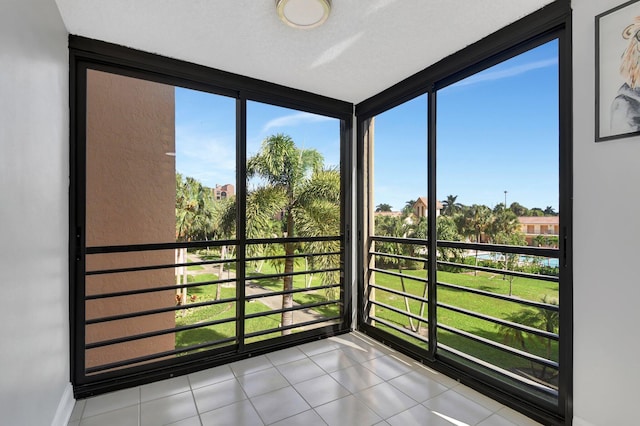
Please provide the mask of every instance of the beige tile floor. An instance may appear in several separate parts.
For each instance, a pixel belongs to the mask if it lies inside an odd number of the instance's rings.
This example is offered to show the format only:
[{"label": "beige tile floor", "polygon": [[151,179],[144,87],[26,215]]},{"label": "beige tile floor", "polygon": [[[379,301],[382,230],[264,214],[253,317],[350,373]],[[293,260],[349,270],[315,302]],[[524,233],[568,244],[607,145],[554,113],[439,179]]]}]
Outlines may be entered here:
[{"label": "beige tile floor", "polygon": [[304,425],[378,425],[489,426],[538,425],[534,421],[513,410],[358,333],[349,333],[191,374],[103,395],[76,402],[69,426],[123,426],[172,425],[176,426],[243,425]]}]

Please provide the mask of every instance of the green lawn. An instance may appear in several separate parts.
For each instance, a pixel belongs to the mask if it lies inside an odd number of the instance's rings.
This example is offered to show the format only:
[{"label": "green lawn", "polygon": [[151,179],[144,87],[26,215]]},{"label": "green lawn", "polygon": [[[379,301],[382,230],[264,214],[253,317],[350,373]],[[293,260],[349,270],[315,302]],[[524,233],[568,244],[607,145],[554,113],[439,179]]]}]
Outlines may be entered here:
[{"label": "green lawn", "polygon": [[[335,288],[336,295],[327,294],[325,290],[295,293],[293,298],[295,303],[304,304],[321,302],[338,298],[339,289]],[[274,292],[283,290],[283,278],[265,278],[263,279],[253,279],[257,284]],[[259,273],[248,268],[247,275],[257,277],[274,274],[282,273],[282,269],[278,270],[265,261]],[[340,315],[339,306],[333,304],[315,308],[315,311],[326,316],[331,316]],[[293,277],[293,287],[297,289],[300,288],[305,288],[310,275],[297,275]],[[294,266],[294,271],[301,271],[305,270],[305,264],[303,259],[296,259]],[[322,285],[320,274],[315,274],[309,286],[317,286]]]},{"label": "green lawn", "polygon": [[[176,349],[235,336],[236,330],[235,320],[227,323],[184,331],[176,333]],[[181,316],[181,312],[176,314],[176,326],[181,326],[229,318],[235,318],[236,312],[236,302],[228,302],[222,304],[205,307],[195,308],[187,311],[185,316]],[[254,332],[277,327],[280,321],[279,315],[270,315],[246,321],[245,326],[246,333]],[[249,314],[270,311],[267,306],[258,302],[245,303],[245,312]],[[202,286],[194,289],[206,289],[211,288],[212,291],[191,292],[200,296],[197,301],[215,300],[215,286]],[[221,299],[235,298],[235,288],[221,288]],[[259,337],[266,339],[269,335]]]},{"label": "green lawn", "polygon": [[[199,307],[177,312],[176,317],[176,327],[236,317],[236,305],[235,301],[222,304],[204,307]],[[176,348],[182,348],[205,342],[209,342],[230,337],[236,334],[235,321],[227,323],[184,331],[176,333]],[[266,316],[245,320],[245,333],[251,333],[278,327],[280,322],[280,313]],[[215,300],[217,284],[209,284],[188,289],[188,297],[195,296],[195,303]],[[301,304],[313,303],[328,300],[324,292],[311,291],[294,295],[294,301]],[[245,303],[245,313],[250,314],[269,311],[271,309],[258,300]],[[282,291],[282,278],[255,280],[260,285],[269,290]],[[211,273],[188,275],[188,282],[202,282],[218,280],[217,275]],[[328,305],[313,309],[317,312],[326,316],[333,316],[339,314],[339,307],[335,305]],[[221,291],[221,299],[237,297],[235,288],[222,286]],[[277,273],[273,267],[265,263],[260,274],[253,272],[247,272],[253,275],[264,275]],[[295,276],[294,281],[294,288],[305,288],[305,276]],[[281,333],[271,333],[246,340],[250,342],[277,337]],[[312,285],[320,285],[320,280],[317,275]],[[304,261],[300,261],[301,266],[304,267]],[[297,263],[296,267],[301,267]]]},{"label": "green lawn", "polygon": [[[438,302],[502,319],[526,309],[533,309],[514,302],[500,300],[440,286],[438,290]],[[530,369],[530,362],[443,330],[438,330],[438,339],[440,343],[460,350],[506,369]],[[518,349],[522,349],[519,342],[506,340],[496,325],[487,321],[449,310],[443,307],[438,310],[438,324],[443,324],[504,344],[509,344]],[[457,273],[438,271],[438,281],[505,295],[509,295],[509,281],[501,275],[483,272],[473,273]],[[185,347],[204,342],[212,341],[236,335],[235,321],[228,323],[181,332],[176,334],[176,348]],[[558,298],[558,284],[552,282],[516,277],[511,284],[513,297],[539,302],[543,296]],[[185,316],[176,315],[176,326],[236,317],[236,301],[218,305],[188,310]],[[246,334],[277,327],[280,321],[280,314],[275,314],[248,320],[245,324]],[[375,315],[403,328],[409,328],[408,317],[377,306]],[[378,289],[375,296],[376,300],[404,311],[406,307],[404,298]],[[311,291],[294,294],[294,302],[304,304],[328,300],[325,291]],[[189,289],[189,295],[196,295],[196,302],[215,299],[216,285],[205,285]],[[526,338],[526,351],[547,358],[547,342],[537,338]],[[375,278],[378,285],[402,291],[402,282],[398,277],[377,273]],[[252,280],[270,291],[282,291],[282,278],[265,278]],[[404,278],[404,291],[419,296],[424,295],[424,283]],[[259,274],[249,267],[246,275],[257,277],[278,273],[272,264],[264,263]],[[269,311],[268,307],[256,300],[245,304],[245,312],[249,314]],[[408,300],[409,310],[418,316],[422,307],[424,319],[428,317],[428,307],[416,301]],[[314,309],[326,317],[339,314],[339,305],[330,305]],[[203,282],[217,279],[216,274],[189,275],[189,282]],[[419,346],[427,347],[423,344],[381,324],[376,325]],[[427,274],[425,270],[403,270],[404,275],[425,278]],[[294,276],[294,288],[305,288],[307,276]],[[235,298],[235,288],[223,286],[221,298]],[[558,360],[558,346],[552,341],[550,359]],[[303,259],[296,259],[295,270],[301,270],[305,267]],[[252,339],[259,340],[280,336],[278,332]],[[321,279],[317,273],[311,285],[321,285]],[[427,324],[423,321],[420,326],[426,331]],[[414,319],[414,327],[418,324]]]},{"label": "green lawn", "polygon": [[[532,309],[517,303],[499,300],[454,289],[438,287],[438,302],[503,319],[524,309]],[[469,339],[443,330],[438,330],[438,342],[465,352],[506,369],[523,368],[531,368],[530,363],[523,359],[475,342]],[[490,322],[443,308],[438,309],[438,322],[500,343],[511,344],[500,332],[497,326]],[[503,280],[501,275],[479,272],[476,276],[472,273],[452,273],[438,271],[438,281],[495,293],[509,295],[509,280]],[[558,298],[558,284],[549,282],[518,277],[513,280],[512,292],[514,296],[524,299],[538,301],[545,295],[554,298]],[[381,307],[376,307],[375,315],[403,328],[409,328],[409,319],[405,316]],[[405,298],[377,289],[375,295],[376,300],[406,312]],[[547,357],[546,340],[531,337],[525,340],[527,351],[543,357]],[[402,291],[402,283],[399,277],[378,273],[374,277],[378,285]],[[405,292],[420,296],[424,294],[425,284],[406,278],[404,280]],[[413,343],[426,348],[426,344],[417,341],[381,324],[376,326]],[[419,314],[421,306],[420,302],[409,300],[409,308],[412,313]],[[426,270],[412,271],[405,271],[405,275],[426,278]],[[552,342],[550,358],[557,361],[558,357],[557,343]],[[512,346],[518,349],[523,349],[518,342],[512,342]],[[423,315],[428,316],[426,305]],[[421,323],[422,327],[426,329],[426,323]],[[414,319],[414,326],[418,325]]]}]

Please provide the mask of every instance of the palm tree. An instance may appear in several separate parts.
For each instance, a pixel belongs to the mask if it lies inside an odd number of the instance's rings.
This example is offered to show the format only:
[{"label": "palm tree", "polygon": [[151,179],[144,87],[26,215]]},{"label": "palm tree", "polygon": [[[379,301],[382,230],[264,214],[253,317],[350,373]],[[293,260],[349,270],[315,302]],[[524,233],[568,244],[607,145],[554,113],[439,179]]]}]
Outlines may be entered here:
[{"label": "palm tree", "polygon": [[452,216],[461,211],[461,204],[456,202],[458,195],[448,195],[446,200],[442,201],[443,206],[442,215]]},{"label": "palm tree", "polygon": [[552,206],[548,206],[543,210],[544,215],[551,216],[555,216],[558,214]]},{"label": "palm tree", "polygon": [[202,223],[201,216],[205,215],[205,191],[201,183],[191,177],[187,177],[183,180],[181,174],[177,173],[176,176],[176,241],[190,241],[196,239]]},{"label": "palm tree", "polygon": [[[557,310],[544,307],[537,307],[536,309],[526,308],[506,316],[505,320],[515,323],[539,329],[551,333],[557,333],[559,328],[559,314]],[[498,325],[499,333],[503,335],[504,341],[509,344],[518,344],[523,350],[527,351],[526,343],[528,339],[534,338],[544,344],[546,352],[546,358],[551,360],[552,352],[552,346],[551,339],[524,332],[524,331],[505,325]],[[558,300],[545,295],[541,299],[542,304],[553,306],[558,306]],[[546,365],[543,366],[538,378],[546,379]],[[531,362],[531,371],[534,372],[533,362]]]},{"label": "palm tree", "polygon": [[487,228],[487,231],[491,242],[498,243],[496,240],[496,236],[500,234],[509,235],[517,232],[520,225],[517,217],[514,212],[508,209],[494,209],[491,222]]},{"label": "palm tree", "polygon": [[[341,220],[340,211],[340,171],[336,168],[315,170],[310,178],[301,185],[297,205],[293,212],[298,235],[308,237],[335,235],[339,233]],[[320,241],[304,243],[301,248],[304,253],[336,252],[340,250],[340,241]],[[326,255],[324,256],[310,257],[306,260],[311,263],[313,269],[326,269],[335,268],[340,262],[339,255]],[[339,282],[339,271],[321,273],[321,284],[331,284]],[[335,299],[334,288],[327,290],[327,298]]]},{"label": "palm tree", "polygon": [[529,214],[529,209],[528,209],[517,202],[513,202],[509,207],[510,210],[514,212],[515,215],[519,217],[522,216],[528,216]]},{"label": "palm tree", "polygon": [[[375,216],[374,234],[378,236],[402,236],[404,233],[404,222],[401,217],[387,216]],[[401,254],[398,253],[396,244],[384,241],[378,241],[375,243],[376,251],[393,254]],[[375,260],[378,265],[382,265],[390,267],[395,266],[398,262],[398,258],[386,257],[380,257]]]},{"label": "palm tree", "polygon": [[[447,216],[441,216],[443,215],[437,217],[436,222],[437,238],[438,240],[453,241],[461,241],[462,239],[458,231],[454,218]],[[453,259],[457,261],[463,256],[463,250],[443,247],[439,245],[437,249],[440,260],[449,261]]]},{"label": "palm tree", "polygon": [[[475,236],[475,243],[480,243],[482,235],[484,235],[487,231],[492,219],[492,211],[487,206],[474,204],[466,211],[467,215],[464,222],[464,234],[467,236]],[[475,253],[475,266],[478,266],[478,251],[476,248]],[[474,276],[477,275],[477,270],[474,270]]]},{"label": "palm tree", "polygon": [[492,221],[492,212],[487,206],[483,205],[473,205],[470,210],[470,214],[467,218],[468,229],[473,232],[473,234],[477,243],[481,243],[481,238],[487,231]]},{"label": "palm tree", "polygon": [[376,206],[375,212],[391,212],[392,210],[392,206],[386,203],[383,203]]},{"label": "palm tree", "polygon": [[[505,325],[497,325],[499,334],[503,336],[503,342],[511,346],[516,347],[528,353],[528,351],[526,343],[528,334],[520,329]],[[518,324],[530,326],[537,321],[538,314],[535,310],[527,308],[508,315],[505,319],[508,321]],[[530,360],[530,366],[532,374],[535,370],[533,361]]]},{"label": "palm tree", "polygon": [[[262,143],[261,150],[247,160],[247,178],[259,177],[265,184],[250,192],[247,199],[247,237],[260,237],[261,230],[275,214],[281,213],[284,221],[283,229],[287,237],[301,236],[334,235],[339,234],[340,213],[339,205],[340,195],[340,176],[338,170],[325,170],[322,166],[323,160],[321,154],[313,149],[298,149],[290,136],[279,134],[266,138]],[[294,271],[294,254],[297,247],[295,243],[287,242],[283,244],[285,256],[284,274],[289,274]],[[293,324],[293,314],[291,310],[281,313],[281,326],[287,327]],[[283,294],[282,309],[293,308],[293,294]],[[285,275],[283,279],[283,291],[293,290],[293,276]],[[291,329],[282,330],[283,335],[290,334]]]},{"label": "palm tree", "polygon": [[[207,225],[207,216],[211,216],[207,213],[207,204],[205,200],[206,192],[200,182],[190,176],[183,179],[182,174],[176,173],[176,203],[175,207],[176,215],[176,241],[191,241],[197,239]],[[187,284],[187,269],[183,267],[178,269],[182,273],[178,273],[176,277],[176,284]],[[180,248],[176,250],[176,263],[187,261],[187,248]],[[180,304],[185,305],[187,301],[187,288],[177,289],[177,296]]]},{"label": "palm tree", "polygon": [[413,213],[413,207],[415,204],[417,200],[407,200],[405,203],[405,205],[402,210],[402,214],[406,217],[412,215]]}]

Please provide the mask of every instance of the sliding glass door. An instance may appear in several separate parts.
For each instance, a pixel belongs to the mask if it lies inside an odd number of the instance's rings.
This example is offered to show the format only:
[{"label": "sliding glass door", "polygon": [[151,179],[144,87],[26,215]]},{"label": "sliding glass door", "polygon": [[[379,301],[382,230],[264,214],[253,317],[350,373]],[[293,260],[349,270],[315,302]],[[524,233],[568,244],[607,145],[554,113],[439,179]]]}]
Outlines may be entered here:
[{"label": "sliding glass door", "polygon": [[505,52],[452,75],[425,85],[425,94],[385,107],[381,104],[373,115],[359,116],[362,183],[363,274],[360,322],[362,330],[408,353],[464,379],[479,380],[487,386],[553,413],[562,412],[563,388],[561,354],[564,339],[570,340],[560,325],[564,314],[561,294],[571,296],[567,251],[567,229],[571,219],[563,209],[567,204],[569,159],[565,154],[570,141],[561,136],[560,39],[549,37],[519,47],[514,53]]},{"label": "sliding glass door", "polygon": [[345,261],[349,258],[346,210],[348,187],[346,169],[350,111],[338,113],[325,105],[315,106],[313,99],[288,105],[287,99],[258,96],[259,101],[233,90],[112,64],[78,61],[75,68],[77,101],[72,184],[72,296],[74,360],[74,383],[77,395],[86,395],[170,375],[177,371],[194,370],[348,330],[350,319]]}]

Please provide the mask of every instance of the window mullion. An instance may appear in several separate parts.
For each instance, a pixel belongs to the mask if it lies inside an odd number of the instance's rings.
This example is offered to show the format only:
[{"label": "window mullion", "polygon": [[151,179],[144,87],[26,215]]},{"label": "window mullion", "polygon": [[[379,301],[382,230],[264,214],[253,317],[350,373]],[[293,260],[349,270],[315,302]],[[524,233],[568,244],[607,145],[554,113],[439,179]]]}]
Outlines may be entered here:
[{"label": "window mullion", "polygon": [[241,354],[244,350],[245,334],[245,298],[246,256],[246,201],[247,191],[246,168],[246,127],[247,123],[246,104],[246,97],[242,95],[236,101],[236,169],[237,171],[236,182],[237,193],[236,200],[237,229],[236,229],[238,244],[236,248],[237,257],[236,270],[236,336],[238,344],[238,350]]},{"label": "window mullion", "polygon": [[436,205],[437,201],[436,186],[436,93],[432,85],[428,93],[427,110],[427,148],[428,198],[428,213],[427,217],[428,223],[427,229],[428,249],[428,324],[429,355],[433,360],[435,357],[437,346],[437,259],[436,252],[437,246]]}]

